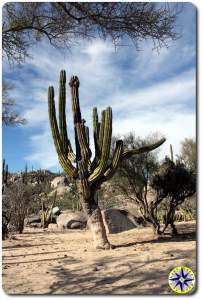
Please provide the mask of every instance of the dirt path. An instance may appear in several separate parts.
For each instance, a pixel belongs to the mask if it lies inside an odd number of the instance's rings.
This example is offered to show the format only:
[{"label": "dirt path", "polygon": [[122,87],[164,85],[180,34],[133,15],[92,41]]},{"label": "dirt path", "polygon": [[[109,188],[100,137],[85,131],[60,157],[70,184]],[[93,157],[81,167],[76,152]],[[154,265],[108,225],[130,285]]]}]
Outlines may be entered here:
[{"label": "dirt path", "polygon": [[195,222],[179,223],[178,225],[180,236],[176,238],[167,237],[162,240],[158,240],[153,237],[151,228],[134,229],[129,231],[108,236],[113,245],[121,246],[113,250],[95,252],[92,246],[90,232],[77,230],[75,231],[57,232],[45,231],[37,229],[26,229],[24,234],[20,235],[16,235],[14,240],[8,240],[3,242],[3,287],[5,292],[9,294],[166,294],[171,293],[168,283],[168,276],[169,272],[173,267],[182,265],[190,267],[194,271],[196,270],[195,243]]}]

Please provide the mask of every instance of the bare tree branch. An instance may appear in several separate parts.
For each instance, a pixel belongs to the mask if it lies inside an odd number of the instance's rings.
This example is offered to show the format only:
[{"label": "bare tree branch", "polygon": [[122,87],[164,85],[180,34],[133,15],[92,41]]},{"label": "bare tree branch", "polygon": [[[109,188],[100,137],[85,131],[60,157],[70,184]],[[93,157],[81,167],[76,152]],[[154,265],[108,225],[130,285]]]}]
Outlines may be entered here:
[{"label": "bare tree branch", "polygon": [[172,8],[166,5],[160,5],[156,3],[144,2],[43,2],[7,2],[3,8],[3,22],[2,35],[3,55],[10,61],[21,63],[29,54],[29,47],[45,38],[55,47],[65,47],[69,48],[74,41],[78,38],[89,39],[98,35],[103,39],[110,38],[116,46],[127,39],[131,40],[134,44],[136,48],[142,40],[149,39],[153,41],[155,47],[167,46],[170,40],[175,40],[178,36],[175,30],[175,24],[177,17],[181,10],[178,6],[172,4]]}]

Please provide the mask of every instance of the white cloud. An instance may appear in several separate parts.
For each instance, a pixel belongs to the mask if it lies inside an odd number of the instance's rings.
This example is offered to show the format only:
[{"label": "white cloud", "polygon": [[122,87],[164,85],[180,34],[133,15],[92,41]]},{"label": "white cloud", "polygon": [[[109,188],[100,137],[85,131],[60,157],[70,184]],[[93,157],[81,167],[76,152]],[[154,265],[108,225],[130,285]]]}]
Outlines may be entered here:
[{"label": "white cloud", "polygon": [[26,159],[24,160],[30,161],[37,164],[37,165],[41,165],[39,166],[44,169],[48,169],[52,167],[58,166],[58,161],[57,157],[52,140],[51,134],[49,130],[45,130],[42,134],[35,135],[30,138],[32,147],[32,153],[24,158]]},{"label": "white cloud", "polygon": [[[168,152],[169,143],[173,144],[175,153],[179,152],[180,142],[186,137],[195,136],[195,71],[192,66],[186,67],[192,61],[194,52],[191,45],[183,45],[179,43],[168,49],[162,49],[159,55],[151,50],[152,46],[146,43],[141,52],[133,52],[135,48],[121,49],[117,53],[111,44],[98,39],[80,44],[65,56],[58,51],[46,45],[33,49],[33,60],[30,60],[28,65],[18,71],[22,79],[26,80],[27,84],[21,81],[17,87],[16,97],[22,99],[22,104],[25,108],[23,114],[29,121],[27,128],[35,130],[30,137],[32,152],[24,158],[30,161],[37,162],[43,169],[58,166],[58,161],[49,128],[47,98],[47,89],[49,85],[54,85],[57,96],[59,71],[66,68],[68,78],[74,74],[78,75],[81,83],[80,88],[80,100],[83,116],[87,121],[88,125],[92,123],[91,119],[92,107],[97,106],[100,110],[107,106],[112,106],[114,114],[113,134],[124,134],[131,131],[135,131],[137,135],[145,137],[152,132],[160,132],[167,137],[167,141],[161,148],[161,157]],[[68,129],[72,124],[70,97],[70,92],[67,85],[67,107]],[[29,72],[28,68],[37,71],[36,75]],[[123,64],[127,61],[127,67]],[[184,71],[183,66],[186,66]]]}]

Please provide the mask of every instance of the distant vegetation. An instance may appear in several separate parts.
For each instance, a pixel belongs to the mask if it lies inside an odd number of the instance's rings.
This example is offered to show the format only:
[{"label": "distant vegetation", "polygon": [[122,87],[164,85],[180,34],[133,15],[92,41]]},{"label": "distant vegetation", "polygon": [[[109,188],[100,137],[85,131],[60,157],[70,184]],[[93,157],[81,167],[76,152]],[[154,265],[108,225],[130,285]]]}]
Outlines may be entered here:
[{"label": "distant vegetation", "polygon": [[[193,139],[185,139],[182,143],[181,152],[175,161],[172,154],[161,162],[158,157],[158,151],[152,152],[138,156],[132,157],[125,163],[120,166],[116,176],[102,186],[98,193],[98,199],[101,209],[106,209],[114,207],[123,207],[128,204],[135,204],[138,212],[142,215],[148,225],[151,224],[158,234],[162,234],[170,224],[173,234],[177,234],[174,223],[196,219],[196,151],[194,151],[196,144]],[[2,188],[3,193],[2,202],[2,223],[3,239],[7,238],[9,233],[16,232],[22,233],[24,228],[24,221],[27,216],[39,214],[39,212],[46,213],[41,219],[41,227],[48,227],[51,206],[57,206],[62,210],[71,209],[69,210],[78,211],[82,210],[77,187],[74,181],[63,174],[55,173],[45,170],[30,171],[25,168],[24,172],[18,173],[13,173],[9,172],[9,166],[3,160],[2,179],[3,183]],[[134,147],[139,146],[152,141],[152,135],[145,140],[142,140],[133,134],[125,136],[124,143]],[[65,177],[67,178],[66,185],[62,193],[57,195],[54,188],[50,183],[57,177]],[[156,200],[158,203],[152,214],[152,206],[151,201]],[[152,221],[152,216],[155,217],[156,223]],[[184,151],[191,148],[193,151]]]}]

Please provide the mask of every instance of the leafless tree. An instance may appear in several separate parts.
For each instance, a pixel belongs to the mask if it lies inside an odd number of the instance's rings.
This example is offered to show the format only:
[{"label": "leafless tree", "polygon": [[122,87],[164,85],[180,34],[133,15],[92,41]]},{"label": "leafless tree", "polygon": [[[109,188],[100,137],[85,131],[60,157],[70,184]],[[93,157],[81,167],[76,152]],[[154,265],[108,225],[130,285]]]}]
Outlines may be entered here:
[{"label": "leafless tree", "polygon": [[14,87],[10,84],[7,81],[3,80],[2,85],[2,124],[5,125],[10,126],[14,125],[25,124],[26,122],[26,120],[20,116],[17,112],[13,110],[13,106],[15,106],[15,102],[10,97],[10,93]]},{"label": "leafless tree", "polygon": [[24,228],[24,220],[27,215],[28,215],[29,209],[31,207],[32,207],[35,200],[38,196],[38,191],[37,187],[19,181],[15,183],[14,183],[7,187],[5,191],[5,201],[7,205],[9,214],[10,216],[10,220],[9,224],[13,226],[18,233],[22,233]]},{"label": "leafless tree", "polygon": [[151,187],[155,190],[155,195],[156,203],[158,203],[157,209],[160,210],[159,203],[164,209],[164,225],[160,233],[164,233],[169,224],[171,226],[173,235],[177,235],[177,229],[174,223],[175,219],[175,214],[177,207],[181,206],[187,198],[192,197],[196,192],[196,175],[191,171],[183,164],[179,162],[180,161],[175,162],[166,157],[164,162],[161,165],[157,173],[153,177],[151,181]]},{"label": "leafless tree", "polygon": [[45,38],[54,46],[59,47],[65,47],[69,48],[77,38],[90,39],[96,36],[99,36],[104,39],[109,38],[113,41],[116,46],[126,42],[126,38],[129,38],[137,47],[142,40],[148,39],[152,39],[155,47],[161,47],[168,44],[170,40],[176,39],[178,35],[175,29],[175,24],[177,17],[181,10],[179,5],[169,4],[161,4],[149,2],[85,2],[81,3],[77,2],[7,2],[3,8],[3,27],[2,31],[3,53],[9,61],[22,62],[29,54],[29,47]]},{"label": "leafless tree", "polygon": [[[157,155],[157,151],[151,152],[132,157],[126,161],[122,162],[117,175],[115,184],[122,193],[126,196],[128,200],[136,204],[143,218],[146,223],[152,224],[155,233],[159,234],[160,225],[158,221],[157,214],[157,209],[159,204],[161,200],[156,198],[150,187],[150,181],[151,177],[158,169],[159,165]],[[150,142],[154,142],[154,141],[157,136],[157,134],[149,137],[144,140],[136,136],[132,133],[124,137],[124,144],[129,148],[134,149],[137,147],[143,147]]]}]

